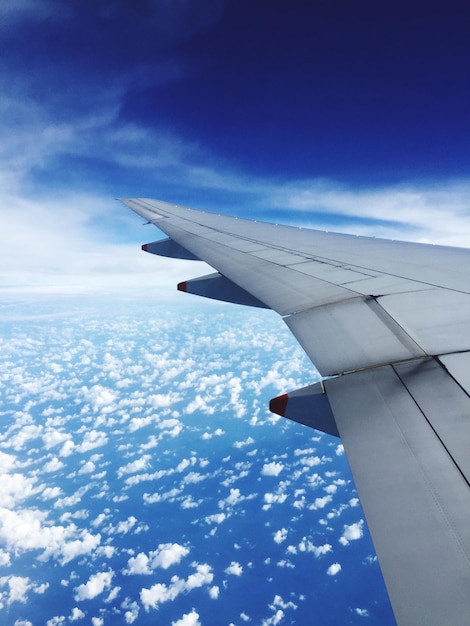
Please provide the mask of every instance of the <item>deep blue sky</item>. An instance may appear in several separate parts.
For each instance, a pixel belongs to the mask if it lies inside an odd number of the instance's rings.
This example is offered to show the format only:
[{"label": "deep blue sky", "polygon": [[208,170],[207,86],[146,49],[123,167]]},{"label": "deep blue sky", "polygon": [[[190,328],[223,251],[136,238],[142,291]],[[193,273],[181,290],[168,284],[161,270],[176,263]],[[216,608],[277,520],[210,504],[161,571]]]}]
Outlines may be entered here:
[{"label": "deep blue sky", "polygon": [[400,180],[404,177],[468,173],[469,93],[470,46],[464,15],[450,5],[429,6],[425,3],[339,2],[231,2],[216,24],[205,32],[175,47],[174,55],[187,69],[186,79],[171,81],[161,86],[140,89],[129,95],[122,110],[123,116],[153,124],[168,124],[186,137],[202,143],[222,158],[264,175],[326,176],[355,181]]},{"label": "deep blue sky", "polygon": [[[44,9],[12,21],[12,27],[3,33],[1,48],[2,63],[16,79],[11,86],[13,92],[21,84],[22,92],[63,122],[101,109],[105,100],[115,91],[116,125],[133,123],[155,131],[167,131],[200,146],[215,159],[239,169],[260,175],[326,177],[361,183],[400,181],[414,177],[465,176],[470,168],[469,146],[470,46],[465,3],[441,2],[311,1],[211,1],[203,2],[94,2],[44,3]],[[81,163],[81,168],[92,168],[93,164]]]},{"label": "deep blue sky", "polygon": [[[84,250],[122,258],[143,241],[136,221],[112,201],[116,197],[155,197],[209,210],[356,233],[467,246],[470,240],[469,202],[470,188],[469,95],[470,43],[466,2],[300,1],[180,0],[170,1],[93,1],[25,0],[0,6],[0,186],[2,266],[14,268],[13,283],[26,280],[16,274],[26,266],[36,272],[63,274]],[[117,254],[106,246],[129,244]],[[45,250],[56,251],[56,257],[44,258]],[[137,262],[129,257],[126,268],[137,267]]]}]

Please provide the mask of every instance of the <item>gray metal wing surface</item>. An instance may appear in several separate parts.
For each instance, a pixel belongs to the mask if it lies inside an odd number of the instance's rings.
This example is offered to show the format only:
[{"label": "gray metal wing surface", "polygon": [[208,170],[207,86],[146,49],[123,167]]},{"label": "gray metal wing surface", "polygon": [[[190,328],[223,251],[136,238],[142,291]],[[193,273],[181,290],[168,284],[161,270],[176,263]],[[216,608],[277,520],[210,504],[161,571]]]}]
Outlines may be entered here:
[{"label": "gray metal wing surface", "polygon": [[277,413],[341,437],[370,530],[398,625],[470,625],[470,250],[350,236],[239,219],[196,210],[148,199],[127,199],[122,202],[168,235],[169,239],[144,246],[148,251],[169,256],[204,260],[218,272],[180,285],[180,289],[210,297],[270,308],[278,312],[324,378],[320,384],[272,400],[271,407]]}]

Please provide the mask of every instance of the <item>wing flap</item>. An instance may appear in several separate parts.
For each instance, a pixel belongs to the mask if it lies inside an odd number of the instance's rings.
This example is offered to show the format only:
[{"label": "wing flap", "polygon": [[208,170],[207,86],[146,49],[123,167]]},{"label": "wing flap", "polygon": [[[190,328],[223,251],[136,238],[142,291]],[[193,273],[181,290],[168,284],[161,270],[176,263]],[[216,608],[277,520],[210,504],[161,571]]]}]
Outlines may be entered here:
[{"label": "wing flap", "polygon": [[[412,376],[415,395],[411,395],[394,367],[387,366],[324,381],[327,393],[352,471],[397,620],[399,624],[445,625],[466,625],[470,615],[470,488],[456,460],[455,449],[443,446],[429,419],[428,405],[439,401],[442,386],[428,387],[426,382],[428,372],[418,362],[415,371],[401,372],[402,376]],[[460,420],[460,411],[451,404],[446,407],[450,423]],[[462,393],[452,379],[446,381],[453,393]],[[427,399],[423,404],[420,390],[416,393],[418,386],[427,388]],[[466,415],[470,415],[470,399],[466,397]],[[429,366],[441,369],[440,379],[448,375],[437,364]]]},{"label": "wing flap", "polygon": [[359,297],[330,305],[313,308],[301,313],[283,318],[287,325],[314,363],[323,376],[330,375],[424,356],[424,352],[398,324],[384,312],[374,299]]}]

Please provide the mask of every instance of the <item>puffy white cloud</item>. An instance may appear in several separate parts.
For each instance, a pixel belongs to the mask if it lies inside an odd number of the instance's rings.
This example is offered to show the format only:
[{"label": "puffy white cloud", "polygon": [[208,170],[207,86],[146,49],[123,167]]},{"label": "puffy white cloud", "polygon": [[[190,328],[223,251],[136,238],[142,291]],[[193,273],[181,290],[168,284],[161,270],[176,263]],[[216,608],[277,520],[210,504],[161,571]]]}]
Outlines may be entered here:
[{"label": "puffy white cloud", "polygon": [[66,618],[65,616],[55,616],[46,621],[46,626],[61,626],[65,624]]},{"label": "puffy white cloud", "polygon": [[261,474],[265,476],[273,476],[277,477],[284,468],[283,464],[279,462],[270,462],[272,463],[267,463],[263,465],[263,467],[261,471]]},{"label": "puffy white cloud", "polygon": [[342,568],[341,569],[341,564],[336,562],[329,566],[326,572],[328,576],[334,576],[340,572]]},{"label": "puffy white cloud", "polygon": [[323,459],[318,456],[308,456],[306,457],[302,457],[299,461],[300,464],[308,467],[312,467],[317,466],[321,464]]},{"label": "puffy white cloud", "polygon": [[223,522],[227,517],[228,516],[224,513],[219,513],[204,517],[206,523],[209,524],[214,523],[219,524]]},{"label": "puffy white cloud", "polygon": [[150,565],[150,558],[144,553],[139,553],[136,557],[132,557],[128,560],[128,564],[127,568],[123,572],[124,574],[133,575],[150,575],[153,571]]},{"label": "puffy white cloud", "polygon": [[88,461],[82,465],[78,472],[78,474],[84,474],[93,473],[96,469],[96,467],[94,463],[90,460]]},{"label": "puffy white cloud", "polygon": [[110,589],[112,580],[114,573],[110,570],[105,572],[101,572],[91,575],[89,579],[86,583],[80,585],[76,588],[75,599],[77,601],[82,601],[92,599],[101,594],[106,590]]},{"label": "puffy white cloud", "polygon": [[10,554],[2,549],[0,549],[0,567],[6,567],[10,565],[11,561]]},{"label": "puffy white cloud", "polygon": [[356,614],[364,617],[368,617],[369,615],[369,611],[366,609],[358,608],[353,609],[355,610]]},{"label": "puffy white cloud", "polygon": [[44,472],[51,473],[57,471],[61,469],[65,466],[63,462],[58,459],[57,457],[53,457],[51,460],[44,465],[43,470]]},{"label": "puffy white cloud", "polygon": [[91,403],[94,412],[108,413],[113,410],[113,405],[117,398],[117,394],[113,389],[104,387],[100,385],[95,385],[90,388],[84,386],[81,390],[86,400]]},{"label": "puffy white cloud", "polygon": [[53,499],[57,499],[62,493],[62,489],[59,487],[46,487],[42,492],[41,496],[43,500]]},{"label": "puffy white cloud", "polygon": [[213,574],[209,565],[205,564],[194,564],[196,571],[185,580],[176,576],[172,577],[170,585],[166,585],[161,583],[157,583],[150,588],[143,588],[140,593],[140,599],[146,611],[148,611],[152,608],[157,609],[159,605],[165,602],[175,600],[181,593],[185,593],[205,585],[210,585],[213,580]]},{"label": "puffy white cloud", "polygon": [[284,528],[282,528],[274,533],[273,538],[275,542],[279,544],[286,540],[288,534],[288,530]]},{"label": "puffy white cloud", "polygon": [[263,498],[265,503],[262,507],[263,510],[269,510],[273,504],[283,504],[287,500],[288,496],[285,492],[284,494],[281,490],[277,493],[271,493],[269,492],[264,494]]},{"label": "puffy white cloud", "polygon": [[199,615],[193,608],[191,612],[192,613],[184,614],[181,619],[172,622],[172,626],[199,626],[202,624],[199,620]]},{"label": "puffy white cloud", "polygon": [[243,572],[243,568],[238,562],[234,561],[232,561],[230,565],[224,570],[227,574],[236,576],[240,576]]},{"label": "puffy white cloud", "polygon": [[146,469],[149,467],[151,458],[150,455],[143,455],[143,456],[119,468],[117,473],[119,478],[126,474],[135,473]]},{"label": "puffy white cloud", "polygon": [[104,432],[93,429],[89,431],[86,431],[81,444],[76,446],[77,451],[83,453],[91,450],[105,445],[108,443],[108,435]]},{"label": "puffy white cloud", "polygon": [[28,577],[23,577],[12,575],[10,576],[0,577],[0,588],[6,586],[9,590],[6,592],[2,592],[1,596],[7,603],[9,605],[15,602],[27,603],[27,592],[32,588]]},{"label": "puffy white cloud", "polygon": [[251,436],[248,436],[245,440],[237,441],[234,442],[233,446],[236,448],[240,448],[254,444],[255,441],[254,440]]},{"label": "puffy white cloud", "polygon": [[116,525],[112,525],[112,524],[108,526],[103,529],[107,534],[122,534],[122,535],[126,534],[136,526],[138,520],[133,516],[128,516],[127,520],[123,520],[119,521]]},{"label": "puffy white cloud", "polygon": [[47,514],[36,510],[25,509],[16,511],[0,508],[0,540],[10,549],[21,553],[30,550],[43,549],[40,560],[46,560],[52,557],[58,559],[62,563],[67,563],[78,556],[91,553],[100,544],[101,535],[93,535],[86,530],[78,530],[74,524],[67,526],[51,525],[47,523]]},{"label": "puffy white cloud", "polygon": [[324,507],[332,501],[332,497],[331,495],[327,495],[322,497],[317,497],[314,501],[308,508],[311,510],[316,510],[324,508]]},{"label": "puffy white cloud", "polygon": [[364,520],[360,520],[359,522],[349,525],[345,525],[343,529],[343,533],[339,540],[340,543],[345,546],[349,544],[352,541],[360,539],[363,535]]},{"label": "puffy white cloud", "polygon": [[38,486],[36,477],[31,477],[18,473],[5,473],[0,476],[0,501],[3,506],[12,508],[18,503],[36,493],[42,489],[42,487]]},{"label": "puffy white cloud", "polygon": [[281,622],[284,618],[285,614],[281,609],[277,609],[274,614],[274,615],[269,618],[263,619],[262,623],[261,621],[261,626],[275,626]]},{"label": "puffy white cloud", "polygon": [[220,591],[218,586],[214,585],[215,586],[210,587],[209,591],[209,595],[211,599],[217,599],[219,596],[219,591]]},{"label": "puffy white cloud", "polygon": [[[233,507],[242,502],[247,500],[251,500],[255,498],[257,494],[250,494],[247,496],[241,495],[240,489],[236,488],[230,488],[230,494],[224,499],[219,501],[218,505],[221,509]],[[228,481],[223,481],[224,486],[230,484],[226,482]]]},{"label": "puffy white cloud", "polygon": [[136,601],[131,602],[129,598],[125,598],[127,599],[122,603],[121,607],[125,609],[124,617],[126,624],[130,624],[134,623],[137,619],[139,614],[140,608]]},{"label": "puffy white cloud", "polygon": [[128,561],[128,567],[123,573],[130,575],[138,574],[145,575],[151,574],[154,569],[158,567],[166,569],[175,564],[179,563],[181,559],[189,554],[189,549],[185,546],[175,543],[168,543],[164,544],[160,544],[155,551],[150,551],[148,556],[144,553],[140,553],[135,557],[131,557]]},{"label": "puffy white cloud", "polygon": [[196,456],[195,458],[194,456],[189,459],[184,458],[176,467],[175,470],[176,472],[180,473],[182,472],[189,467],[195,465],[197,461]]},{"label": "puffy white cloud", "polygon": [[85,613],[80,609],[78,607],[74,607],[68,619],[73,622],[84,618],[85,617]]},{"label": "puffy white cloud", "polygon": [[160,567],[164,569],[168,569],[172,565],[177,563],[189,553],[189,549],[185,546],[175,543],[168,543],[166,544],[160,544],[155,552],[151,553],[152,563],[152,567]]},{"label": "puffy white cloud", "polygon": [[283,609],[291,609],[295,610],[297,609],[297,605],[291,601],[285,602],[281,596],[276,594],[271,605],[269,605],[271,609],[274,609],[275,607],[279,607]]},{"label": "puffy white cloud", "polygon": [[273,611],[273,615],[271,617],[263,619],[260,626],[275,626],[283,621],[285,614],[285,610],[289,609],[296,610],[298,606],[292,602],[284,602],[280,595],[276,595],[273,601],[268,607]]},{"label": "puffy white cloud", "polygon": [[226,433],[221,428],[217,428],[213,433],[206,432],[200,437],[204,440],[209,440],[213,438],[214,436],[218,437],[223,435]]},{"label": "puffy white cloud", "polygon": [[203,398],[201,395],[197,394],[194,400],[190,401],[184,411],[186,414],[191,414],[197,411],[205,414],[212,415],[215,411],[215,407],[209,405],[210,398]]}]

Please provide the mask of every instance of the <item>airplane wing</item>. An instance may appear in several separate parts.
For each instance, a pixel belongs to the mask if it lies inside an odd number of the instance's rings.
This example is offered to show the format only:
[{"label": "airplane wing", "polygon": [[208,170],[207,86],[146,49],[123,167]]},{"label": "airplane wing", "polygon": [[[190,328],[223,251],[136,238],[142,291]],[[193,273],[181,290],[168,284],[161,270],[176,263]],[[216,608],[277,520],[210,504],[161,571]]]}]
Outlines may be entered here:
[{"label": "airplane wing", "polygon": [[179,285],[178,289],[213,298],[274,309],[278,312],[324,378],[322,382],[271,400],[272,411],[307,425],[341,437],[369,527],[398,625],[470,625],[470,250],[350,236],[234,218],[147,199],[121,200],[131,209],[164,232],[169,238],[145,245],[142,249],[166,256],[204,260],[217,272]]}]

